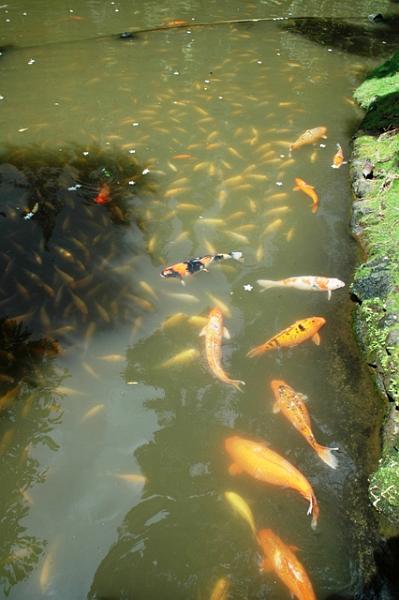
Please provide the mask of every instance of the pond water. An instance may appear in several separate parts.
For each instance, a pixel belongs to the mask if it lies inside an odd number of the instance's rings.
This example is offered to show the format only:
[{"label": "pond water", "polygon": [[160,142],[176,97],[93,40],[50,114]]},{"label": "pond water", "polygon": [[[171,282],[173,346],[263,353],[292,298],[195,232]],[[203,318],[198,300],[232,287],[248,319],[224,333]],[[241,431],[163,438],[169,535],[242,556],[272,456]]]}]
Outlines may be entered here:
[{"label": "pond water", "polygon": [[[366,19],[376,3],[356,0],[349,4],[306,1],[127,1],[71,3],[15,0],[0,7],[1,36],[0,297],[0,459],[1,465],[0,572],[2,595],[12,599],[63,598],[207,599],[222,576],[230,581],[229,598],[288,598],[288,590],[273,573],[260,572],[262,552],[249,528],[223,496],[227,490],[239,494],[251,507],[257,530],[273,529],[286,544],[296,546],[319,599],[359,594],[373,575],[374,518],[367,501],[367,475],[378,460],[380,408],[352,335],[349,285],[359,252],[349,230],[351,195],[347,164],[331,169],[338,142],[348,158],[351,137],[362,117],[350,96],[367,71],[394,50],[394,37],[388,25],[372,24]],[[233,434],[264,442],[298,468],[311,482],[320,506],[319,526],[312,532],[305,502],[295,491],[257,481],[247,475],[230,476],[224,440]],[[337,448],[338,469],[329,469],[281,414],[273,414],[272,379],[282,379],[307,397],[313,430],[319,443]],[[219,305],[231,337],[222,344],[222,365],[230,376],[247,382],[242,393],[214,377],[206,361],[204,338],[199,335],[210,309]],[[310,341],[252,359],[246,353],[297,320],[312,316],[326,318],[319,347]],[[332,294],[277,288],[260,293],[257,279],[279,279],[301,275],[337,277],[348,284]],[[159,277],[163,267],[198,255],[242,251],[243,261],[225,260],[181,282]],[[308,128],[327,127],[327,137],[290,153],[289,145]],[[310,197],[292,188],[300,177],[317,189],[320,207],[312,214]],[[120,39],[119,32],[156,28],[179,18],[189,25]],[[199,23],[270,18],[279,19],[199,27]],[[396,6],[383,1],[379,11]],[[313,17],[292,21],[280,17]]]}]

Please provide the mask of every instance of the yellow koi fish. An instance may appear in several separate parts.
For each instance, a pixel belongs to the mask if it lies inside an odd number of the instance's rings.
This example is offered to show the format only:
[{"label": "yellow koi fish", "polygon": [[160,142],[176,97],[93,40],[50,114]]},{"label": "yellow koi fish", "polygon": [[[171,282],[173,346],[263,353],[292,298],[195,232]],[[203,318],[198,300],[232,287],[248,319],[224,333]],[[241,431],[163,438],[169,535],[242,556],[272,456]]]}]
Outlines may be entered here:
[{"label": "yellow koi fish", "polygon": [[251,349],[247,354],[248,357],[252,358],[272,349],[295,346],[311,338],[316,345],[320,345],[320,338],[318,331],[327,321],[321,317],[310,317],[299,320],[287,328],[283,330],[262,344]]},{"label": "yellow koi fish", "polygon": [[244,381],[230,379],[221,366],[221,357],[222,353],[221,349],[221,345],[223,334],[228,340],[231,336],[225,327],[224,329],[223,320],[223,316],[221,311],[217,306],[210,311],[207,323],[198,335],[205,336],[205,347],[207,360],[212,372],[222,382],[232,385],[241,392],[240,385],[245,385]]},{"label": "yellow koi fish", "polygon": [[230,581],[227,579],[223,577],[223,578],[218,579],[211,593],[210,600],[227,600],[228,596],[228,589],[230,585]]},{"label": "yellow koi fish", "polygon": [[305,145],[314,143],[320,139],[327,139],[327,128],[323,126],[313,128],[307,130],[297,138],[297,140],[290,145],[290,151],[297,149]]},{"label": "yellow koi fish", "polygon": [[338,450],[338,448],[328,448],[323,446],[317,442],[311,429],[310,419],[308,411],[304,402],[306,396],[296,392],[286,383],[281,380],[272,380],[271,387],[275,397],[275,403],[273,407],[273,412],[277,413],[281,410],[282,414],[286,417],[305,439],[322,460],[331,468],[336,469],[338,465],[337,458],[332,454],[332,450]]},{"label": "yellow koi fish", "polygon": [[252,512],[250,508],[244,499],[239,495],[231,491],[229,491],[224,493],[225,498],[231,505],[240,515],[248,524],[252,532],[256,535],[256,531],[254,519]]}]

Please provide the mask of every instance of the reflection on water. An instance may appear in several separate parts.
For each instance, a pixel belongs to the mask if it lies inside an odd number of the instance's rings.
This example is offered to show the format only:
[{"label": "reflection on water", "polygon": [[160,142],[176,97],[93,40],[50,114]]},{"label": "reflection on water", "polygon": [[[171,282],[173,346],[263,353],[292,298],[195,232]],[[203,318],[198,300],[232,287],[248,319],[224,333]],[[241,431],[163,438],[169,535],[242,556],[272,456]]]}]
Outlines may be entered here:
[{"label": "reflection on water", "polygon": [[[16,45],[1,57],[2,164],[0,170],[0,308],[5,338],[1,355],[1,464],[5,479],[0,560],[5,592],[13,599],[46,597],[137,598],[208,598],[221,576],[231,580],[231,598],[287,598],[287,590],[271,574],[258,572],[261,553],[246,523],[228,507],[224,494],[228,489],[240,495],[252,509],[257,529],[272,528],[286,543],[301,547],[300,557],[319,597],[359,595],[373,574],[373,518],[367,506],[367,474],[376,460],[379,413],[353,341],[347,287],[328,295],[293,289],[270,289],[261,294],[256,280],[306,275],[337,277],[349,284],[357,255],[348,233],[350,190],[346,166],[330,169],[338,142],[348,157],[348,139],[361,116],[351,100],[352,89],[374,62],[367,58],[390,52],[392,39],[375,33],[377,26],[359,24],[354,48],[355,25],[318,20],[288,31],[285,23],[257,23],[163,31],[120,41],[115,33],[162,24],[171,19],[202,20],[296,15],[339,16],[336,4],[320,2],[211,2],[143,3],[101,3],[94,0],[77,10],[54,1],[49,8],[37,1],[28,11],[20,2],[0,10],[6,26],[1,43]],[[314,487],[321,511],[318,531],[311,531],[305,502],[292,491],[230,474],[223,439],[235,434],[263,441],[301,470]],[[291,425],[272,412],[271,379],[283,379],[307,396],[314,434],[321,444],[340,447],[336,472],[322,463]],[[211,307],[219,305],[231,337],[222,344],[222,364],[226,372],[247,382],[243,394],[214,378],[206,362],[201,330]],[[247,351],[298,320],[317,315],[326,319],[319,347],[309,342],[248,360]],[[164,266],[209,253],[243,251],[244,262],[226,260],[186,279],[186,285],[159,276]],[[290,152],[290,146],[307,128],[327,127],[327,138]],[[319,209],[312,214],[310,198],[292,190],[298,177],[314,187],[319,197]],[[347,7],[349,17],[366,13],[372,3],[358,0]],[[337,25],[342,43],[333,43],[325,36]]]}]

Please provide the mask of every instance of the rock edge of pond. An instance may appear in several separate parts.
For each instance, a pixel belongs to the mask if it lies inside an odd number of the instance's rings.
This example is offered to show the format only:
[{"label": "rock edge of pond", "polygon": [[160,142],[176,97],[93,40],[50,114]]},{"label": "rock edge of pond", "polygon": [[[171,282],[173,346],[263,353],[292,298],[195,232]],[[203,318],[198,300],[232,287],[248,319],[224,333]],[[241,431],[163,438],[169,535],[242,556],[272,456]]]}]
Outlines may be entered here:
[{"label": "rock edge of pond", "polygon": [[382,530],[392,528],[397,535],[399,524],[399,268],[399,140],[399,51],[385,63],[370,73],[354,94],[355,100],[366,110],[366,114],[354,138],[351,171],[352,186],[355,197],[353,205],[351,226],[353,234],[360,243],[365,255],[365,261],[356,269],[351,289],[352,297],[356,303],[354,315],[354,327],[366,360],[373,373],[379,395],[385,403],[386,409],[382,432],[382,449],[378,467],[369,479],[369,498],[374,507],[383,517],[381,522]]}]

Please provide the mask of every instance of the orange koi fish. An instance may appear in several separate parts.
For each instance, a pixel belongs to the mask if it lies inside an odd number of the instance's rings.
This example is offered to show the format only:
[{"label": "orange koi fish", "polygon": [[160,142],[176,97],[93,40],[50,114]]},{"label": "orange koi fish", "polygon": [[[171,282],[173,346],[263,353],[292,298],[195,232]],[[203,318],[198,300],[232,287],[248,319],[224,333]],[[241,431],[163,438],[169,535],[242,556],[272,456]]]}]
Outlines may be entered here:
[{"label": "orange koi fish", "polygon": [[200,271],[207,271],[207,268],[211,263],[226,259],[232,258],[236,260],[242,260],[242,252],[233,251],[229,253],[210,254],[200,257],[192,258],[182,262],[173,264],[173,265],[166,267],[161,271],[160,276],[164,278],[179,278],[182,284],[185,285],[184,279],[187,275],[191,275]]},{"label": "orange koi fish", "polygon": [[342,148],[338,142],[337,145],[337,151],[333,158],[333,163],[331,167],[336,169],[340,168],[342,164],[347,164],[347,161],[344,161],[344,156]]},{"label": "orange koi fish", "polygon": [[262,565],[264,571],[274,571],[279,578],[286,586],[290,591],[293,597],[299,600],[317,600],[310,580],[305,569],[294,553],[298,548],[286,545],[271,529],[263,529],[258,532],[257,539],[264,552],[265,558]]},{"label": "orange koi fish", "polygon": [[205,336],[205,344],[207,361],[214,375],[220,380],[225,383],[232,385],[241,392],[240,385],[245,385],[244,381],[230,379],[224,371],[221,365],[221,354],[222,356],[221,345],[223,335],[228,339],[230,338],[230,334],[224,326],[223,323],[223,316],[220,308],[216,307],[210,310],[208,322],[201,331],[199,335],[201,336]]},{"label": "orange koi fish", "polygon": [[328,448],[323,446],[317,442],[311,429],[310,418],[304,401],[308,398],[302,394],[295,392],[288,384],[281,380],[272,380],[271,387],[275,397],[275,403],[273,407],[273,412],[277,414],[280,410],[283,414],[299,432],[318,455],[327,465],[334,469],[338,466],[337,458],[332,454],[332,450],[338,450],[338,448]]},{"label": "orange koi fish", "polygon": [[268,340],[264,343],[251,349],[246,355],[251,358],[260,355],[267,351],[275,348],[292,347],[297,345],[311,338],[316,345],[320,345],[320,338],[318,331],[327,321],[321,317],[310,317],[297,321]]},{"label": "orange koi fish", "polygon": [[318,209],[319,200],[315,187],[305,182],[302,178],[295,178],[296,186],[292,189],[295,191],[303,191],[307,196],[311,198],[313,203],[312,208],[312,213],[315,214]]},{"label": "orange koi fish", "polygon": [[103,205],[107,204],[110,200],[110,187],[107,183],[103,183],[100,188],[99,192],[94,201],[96,204]]},{"label": "orange koi fish", "polygon": [[176,19],[172,20],[168,20],[165,24],[165,26],[170,27],[180,27],[187,26],[190,24],[186,21],[181,19]]},{"label": "orange koi fish", "polygon": [[311,525],[313,529],[316,527],[319,515],[319,507],[313,490],[309,482],[300,471],[289,462],[277,453],[268,448],[265,444],[236,436],[232,436],[225,439],[225,449],[234,461],[229,468],[230,475],[236,475],[244,472],[256,479],[263,482],[278,486],[291,488],[296,491],[305,498],[309,502],[308,515],[313,513]]},{"label": "orange koi fish", "polygon": [[314,291],[327,292],[329,301],[331,297],[331,292],[345,286],[344,282],[336,278],[330,278],[318,276],[296,276],[280,280],[266,280],[260,279],[256,282],[263,288],[261,292],[274,287],[287,287],[307,291]]},{"label": "orange koi fish", "polygon": [[290,152],[303,146],[308,144],[312,144],[316,142],[320,139],[327,139],[327,128],[323,126],[309,129],[299,136],[296,141],[291,144],[289,148]]}]

